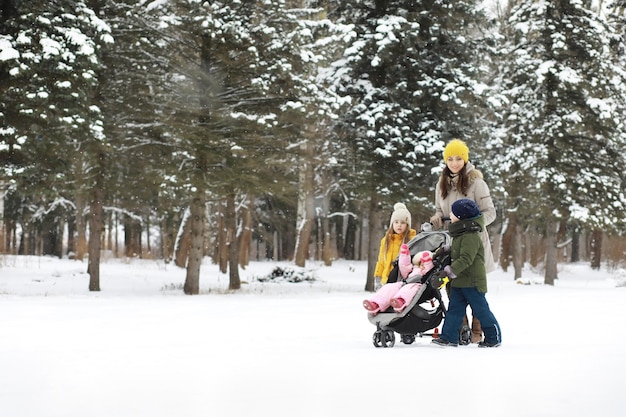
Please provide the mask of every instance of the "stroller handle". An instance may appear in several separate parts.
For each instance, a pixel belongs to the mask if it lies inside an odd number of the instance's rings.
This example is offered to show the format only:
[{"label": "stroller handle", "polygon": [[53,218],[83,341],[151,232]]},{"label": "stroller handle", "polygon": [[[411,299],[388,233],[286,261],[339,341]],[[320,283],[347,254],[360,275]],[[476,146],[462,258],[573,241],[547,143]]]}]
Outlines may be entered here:
[{"label": "stroller handle", "polygon": [[[429,222],[426,222],[422,224],[420,229],[424,232],[429,232],[433,231],[433,223]],[[443,222],[450,221],[450,217],[442,217],[442,220]]]}]

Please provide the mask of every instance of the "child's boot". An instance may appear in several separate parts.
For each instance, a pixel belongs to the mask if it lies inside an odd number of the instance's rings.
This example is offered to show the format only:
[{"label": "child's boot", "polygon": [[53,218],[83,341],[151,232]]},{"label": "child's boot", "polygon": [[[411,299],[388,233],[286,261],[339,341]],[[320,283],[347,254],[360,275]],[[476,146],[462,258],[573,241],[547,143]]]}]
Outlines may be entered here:
[{"label": "child's boot", "polygon": [[477,318],[473,317],[472,322],[472,328],[471,343],[480,343],[483,339],[483,334],[481,324],[479,320]]},{"label": "child's boot", "polygon": [[379,305],[375,302],[368,300],[364,300],[363,303],[362,303],[365,309],[374,314],[378,313],[380,309]]},{"label": "child's boot", "polygon": [[391,299],[391,305],[394,309],[397,312],[401,312],[404,308],[406,303],[404,299],[400,297],[396,298]]}]

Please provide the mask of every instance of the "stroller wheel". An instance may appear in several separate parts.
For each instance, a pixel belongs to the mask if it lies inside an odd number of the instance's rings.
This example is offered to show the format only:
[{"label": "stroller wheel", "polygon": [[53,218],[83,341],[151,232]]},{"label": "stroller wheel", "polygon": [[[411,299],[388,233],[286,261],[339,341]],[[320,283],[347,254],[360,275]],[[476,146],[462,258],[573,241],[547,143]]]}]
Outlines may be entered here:
[{"label": "stroller wheel", "polygon": [[375,347],[382,347],[382,333],[381,331],[377,331],[373,333],[373,343]]},{"label": "stroller wheel", "polygon": [[407,334],[403,334],[402,336],[401,334],[401,339],[402,343],[406,344],[410,344],[414,343],[416,338],[415,335]]},{"label": "stroller wheel", "polygon": [[373,343],[375,347],[393,347],[395,344],[395,335],[393,331],[387,330],[377,331],[373,334]]},{"label": "stroller wheel", "polygon": [[383,332],[383,347],[393,347],[395,344],[395,333],[392,331],[388,330]]},{"label": "stroller wheel", "polygon": [[469,326],[465,325],[461,328],[459,342],[460,345],[469,345],[471,342],[471,329]]}]

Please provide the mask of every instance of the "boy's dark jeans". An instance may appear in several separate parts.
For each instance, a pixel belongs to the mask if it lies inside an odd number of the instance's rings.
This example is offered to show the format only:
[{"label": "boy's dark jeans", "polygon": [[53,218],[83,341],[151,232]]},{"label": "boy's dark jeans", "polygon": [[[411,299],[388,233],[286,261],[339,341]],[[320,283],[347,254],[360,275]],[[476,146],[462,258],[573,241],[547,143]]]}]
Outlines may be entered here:
[{"label": "boy's dark jeans", "polygon": [[499,325],[489,306],[484,293],[479,292],[475,287],[462,288],[450,287],[448,311],[446,315],[441,335],[441,338],[454,343],[459,343],[459,334],[466,311],[467,305],[471,306],[473,316],[477,318],[481,323],[485,338],[485,342],[493,344],[501,343],[501,330]]}]

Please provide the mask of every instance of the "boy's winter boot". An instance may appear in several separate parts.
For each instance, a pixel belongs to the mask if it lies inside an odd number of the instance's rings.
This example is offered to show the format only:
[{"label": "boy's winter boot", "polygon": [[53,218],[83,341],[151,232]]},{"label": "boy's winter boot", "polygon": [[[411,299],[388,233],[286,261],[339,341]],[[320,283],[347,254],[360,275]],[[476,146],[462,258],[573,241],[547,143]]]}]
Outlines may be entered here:
[{"label": "boy's winter boot", "polygon": [[442,347],[458,347],[458,344],[453,342],[450,342],[442,338],[435,338],[430,342],[433,344]]},{"label": "boy's winter boot", "polygon": [[473,317],[472,322],[472,328],[471,343],[480,343],[483,339],[483,334],[480,321],[477,318]]},{"label": "boy's winter boot", "polygon": [[499,342],[492,343],[484,341],[482,341],[478,343],[478,347],[481,348],[486,348],[497,347],[501,346],[501,343]]}]

